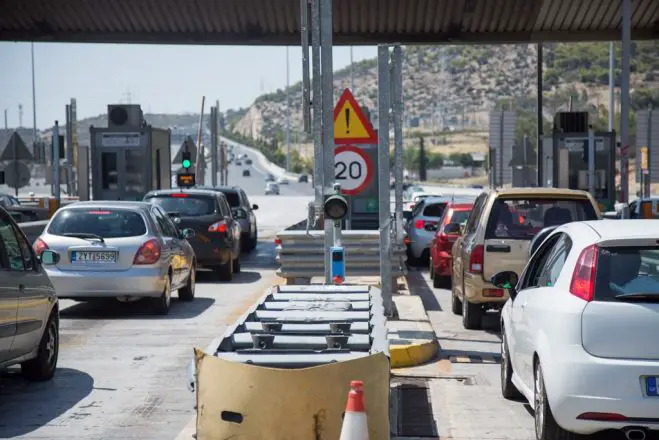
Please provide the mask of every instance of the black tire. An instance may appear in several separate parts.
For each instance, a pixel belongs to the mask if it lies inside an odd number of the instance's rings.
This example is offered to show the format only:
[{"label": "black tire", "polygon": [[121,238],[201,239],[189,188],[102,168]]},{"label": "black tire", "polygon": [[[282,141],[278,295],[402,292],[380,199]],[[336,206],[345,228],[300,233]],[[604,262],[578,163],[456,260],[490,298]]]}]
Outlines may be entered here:
[{"label": "black tire", "polygon": [[254,231],[254,236],[252,240],[251,238],[250,245],[251,250],[253,250],[257,247],[258,239],[258,230]]},{"label": "black tire", "polygon": [[232,272],[235,274],[240,273],[241,269],[241,264],[240,255],[235,259],[233,260],[232,265]]},{"label": "black tire", "polygon": [[37,356],[33,359],[21,363],[21,371],[24,377],[31,381],[46,381],[51,379],[55,373],[58,359],[59,347],[59,321],[57,311],[52,311],[44,330],[38,349]]},{"label": "black tire", "polygon": [[448,277],[435,274],[433,280],[433,287],[436,288],[444,288],[448,285],[447,284]]},{"label": "black tire", "polygon": [[185,286],[179,289],[178,296],[179,300],[187,302],[194,300],[196,285],[196,266],[193,262],[189,275],[187,282]]},{"label": "black tire", "polygon": [[462,315],[462,302],[454,292],[452,290],[452,295],[451,308],[453,313],[458,316]]},{"label": "black tire", "polygon": [[501,388],[502,396],[507,399],[519,399],[523,396],[512,382],[513,368],[510,359],[505,330],[502,326],[501,339],[501,357],[500,370]]},{"label": "black tire", "polygon": [[217,277],[220,281],[228,282],[232,281],[233,277],[233,259],[229,259],[227,263],[215,267],[214,270]]},{"label": "black tire", "polygon": [[159,315],[166,315],[169,313],[171,302],[171,273],[166,279],[165,286],[161,295],[157,298],[152,298],[154,312]]},{"label": "black tire", "polygon": [[429,258],[429,278],[432,280],[434,280],[435,276],[433,263],[432,258]]},{"label": "black tire", "polygon": [[463,325],[465,329],[476,330],[481,329],[481,323],[483,312],[481,305],[477,304],[470,303],[466,297],[462,301],[462,315]]},{"label": "black tire", "polygon": [[535,370],[534,403],[533,401],[536,440],[575,440],[585,437],[567,431],[560,427],[557,423],[554,417],[547,399],[544,383],[542,368],[539,361],[535,364]]}]

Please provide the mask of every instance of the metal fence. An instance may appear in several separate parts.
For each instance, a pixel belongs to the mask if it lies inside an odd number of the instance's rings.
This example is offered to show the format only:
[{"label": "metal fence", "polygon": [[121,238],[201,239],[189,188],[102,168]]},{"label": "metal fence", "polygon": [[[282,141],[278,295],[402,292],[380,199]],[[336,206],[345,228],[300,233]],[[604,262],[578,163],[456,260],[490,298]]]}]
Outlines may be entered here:
[{"label": "metal fence", "polygon": [[[324,231],[291,231],[285,230],[277,233],[277,251],[276,260],[280,266],[277,272],[279,276],[288,279],[307,279],[318,276],[324,276],[326,252],[324,245]],[[380,250],[379,231],[371,231],[349,230],[342,232],[341,242],[345,249],[346,276],[380,276]],[[391,277],[398,277],[406,274],[406,255],[405,246],[392,242],[392,253],[391,262],[392,268]]]}]

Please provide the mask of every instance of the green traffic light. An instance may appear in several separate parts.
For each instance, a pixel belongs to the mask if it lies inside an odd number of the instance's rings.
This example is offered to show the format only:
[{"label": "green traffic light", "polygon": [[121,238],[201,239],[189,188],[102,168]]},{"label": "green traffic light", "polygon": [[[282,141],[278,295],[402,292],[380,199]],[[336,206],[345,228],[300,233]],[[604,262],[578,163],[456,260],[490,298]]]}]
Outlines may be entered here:
[{"label": "green traffic light", "polygon": [[191,166],[191,161],[187,159],[186,159],[182,161],[182,166],[185,168],[190,168]]}]

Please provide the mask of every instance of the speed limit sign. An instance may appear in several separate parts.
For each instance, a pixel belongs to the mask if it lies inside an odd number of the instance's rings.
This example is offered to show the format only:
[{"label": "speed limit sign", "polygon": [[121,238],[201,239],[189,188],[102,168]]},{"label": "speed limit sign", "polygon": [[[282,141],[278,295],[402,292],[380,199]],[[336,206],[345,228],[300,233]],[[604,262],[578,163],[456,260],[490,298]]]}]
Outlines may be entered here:
[{"label": "speed limit sign", "polygon": [[373,165],[369,156],[359,147],[352,145],[345,145],[335,148],[335,182],[341,185],[341,193],[348,195],[356,195],[362,192],[368,186],[371,181],[373,172]]}]

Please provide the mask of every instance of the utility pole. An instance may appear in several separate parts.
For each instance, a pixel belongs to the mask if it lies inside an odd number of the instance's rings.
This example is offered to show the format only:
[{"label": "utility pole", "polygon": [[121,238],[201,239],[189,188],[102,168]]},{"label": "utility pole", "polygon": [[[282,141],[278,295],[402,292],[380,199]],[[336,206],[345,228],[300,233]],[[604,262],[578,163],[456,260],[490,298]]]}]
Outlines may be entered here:
[{"label": "utility pole", "polygon": [[8,128],[8,118],[7,109],[5,109],[4,112],[4,127],[6,131]]},{"label": "utility pole", "polygon": [[35,72],[34,44],[32,41],[31,46],[31,65],[32,87],[32,93],[33,115],[33,146],[36,146],[37,140],[37,128],[36,105],[36,95]]},{"label": "utility pole", "polygon": [[353,95],[354,96],[356,92],[355,90],[354,77],[354,71],[353,50],[353,46],[350,46],[350,70],[351,84],[351,88],[350,88]]},{"label": "utility pole", "polygon": [[631,0],[622,0],[622,34],[621,79],[621,115],[620,120],[621,154],[621,198],[620,202],[627,203],[629,199],[629,164],[628,160],[629,138],[629,119],[630,97],[630,63],[631,41]]},{"label": "utility pole", "polygon": [[285,140],[286,144],[286,172],[290,173],[291,169],[290,130],[290,109],[291,105],[290,100],[290,77],[289,54],[289,46],[286,46],[286,136]]},{"label": "utility pole", "polygon": [[615,88],[615,43],[610,41],[609,50],[609,92],[608,115],[608,129],[610,132],[614,130],[615,112],[615,102],[614,98]]}]

